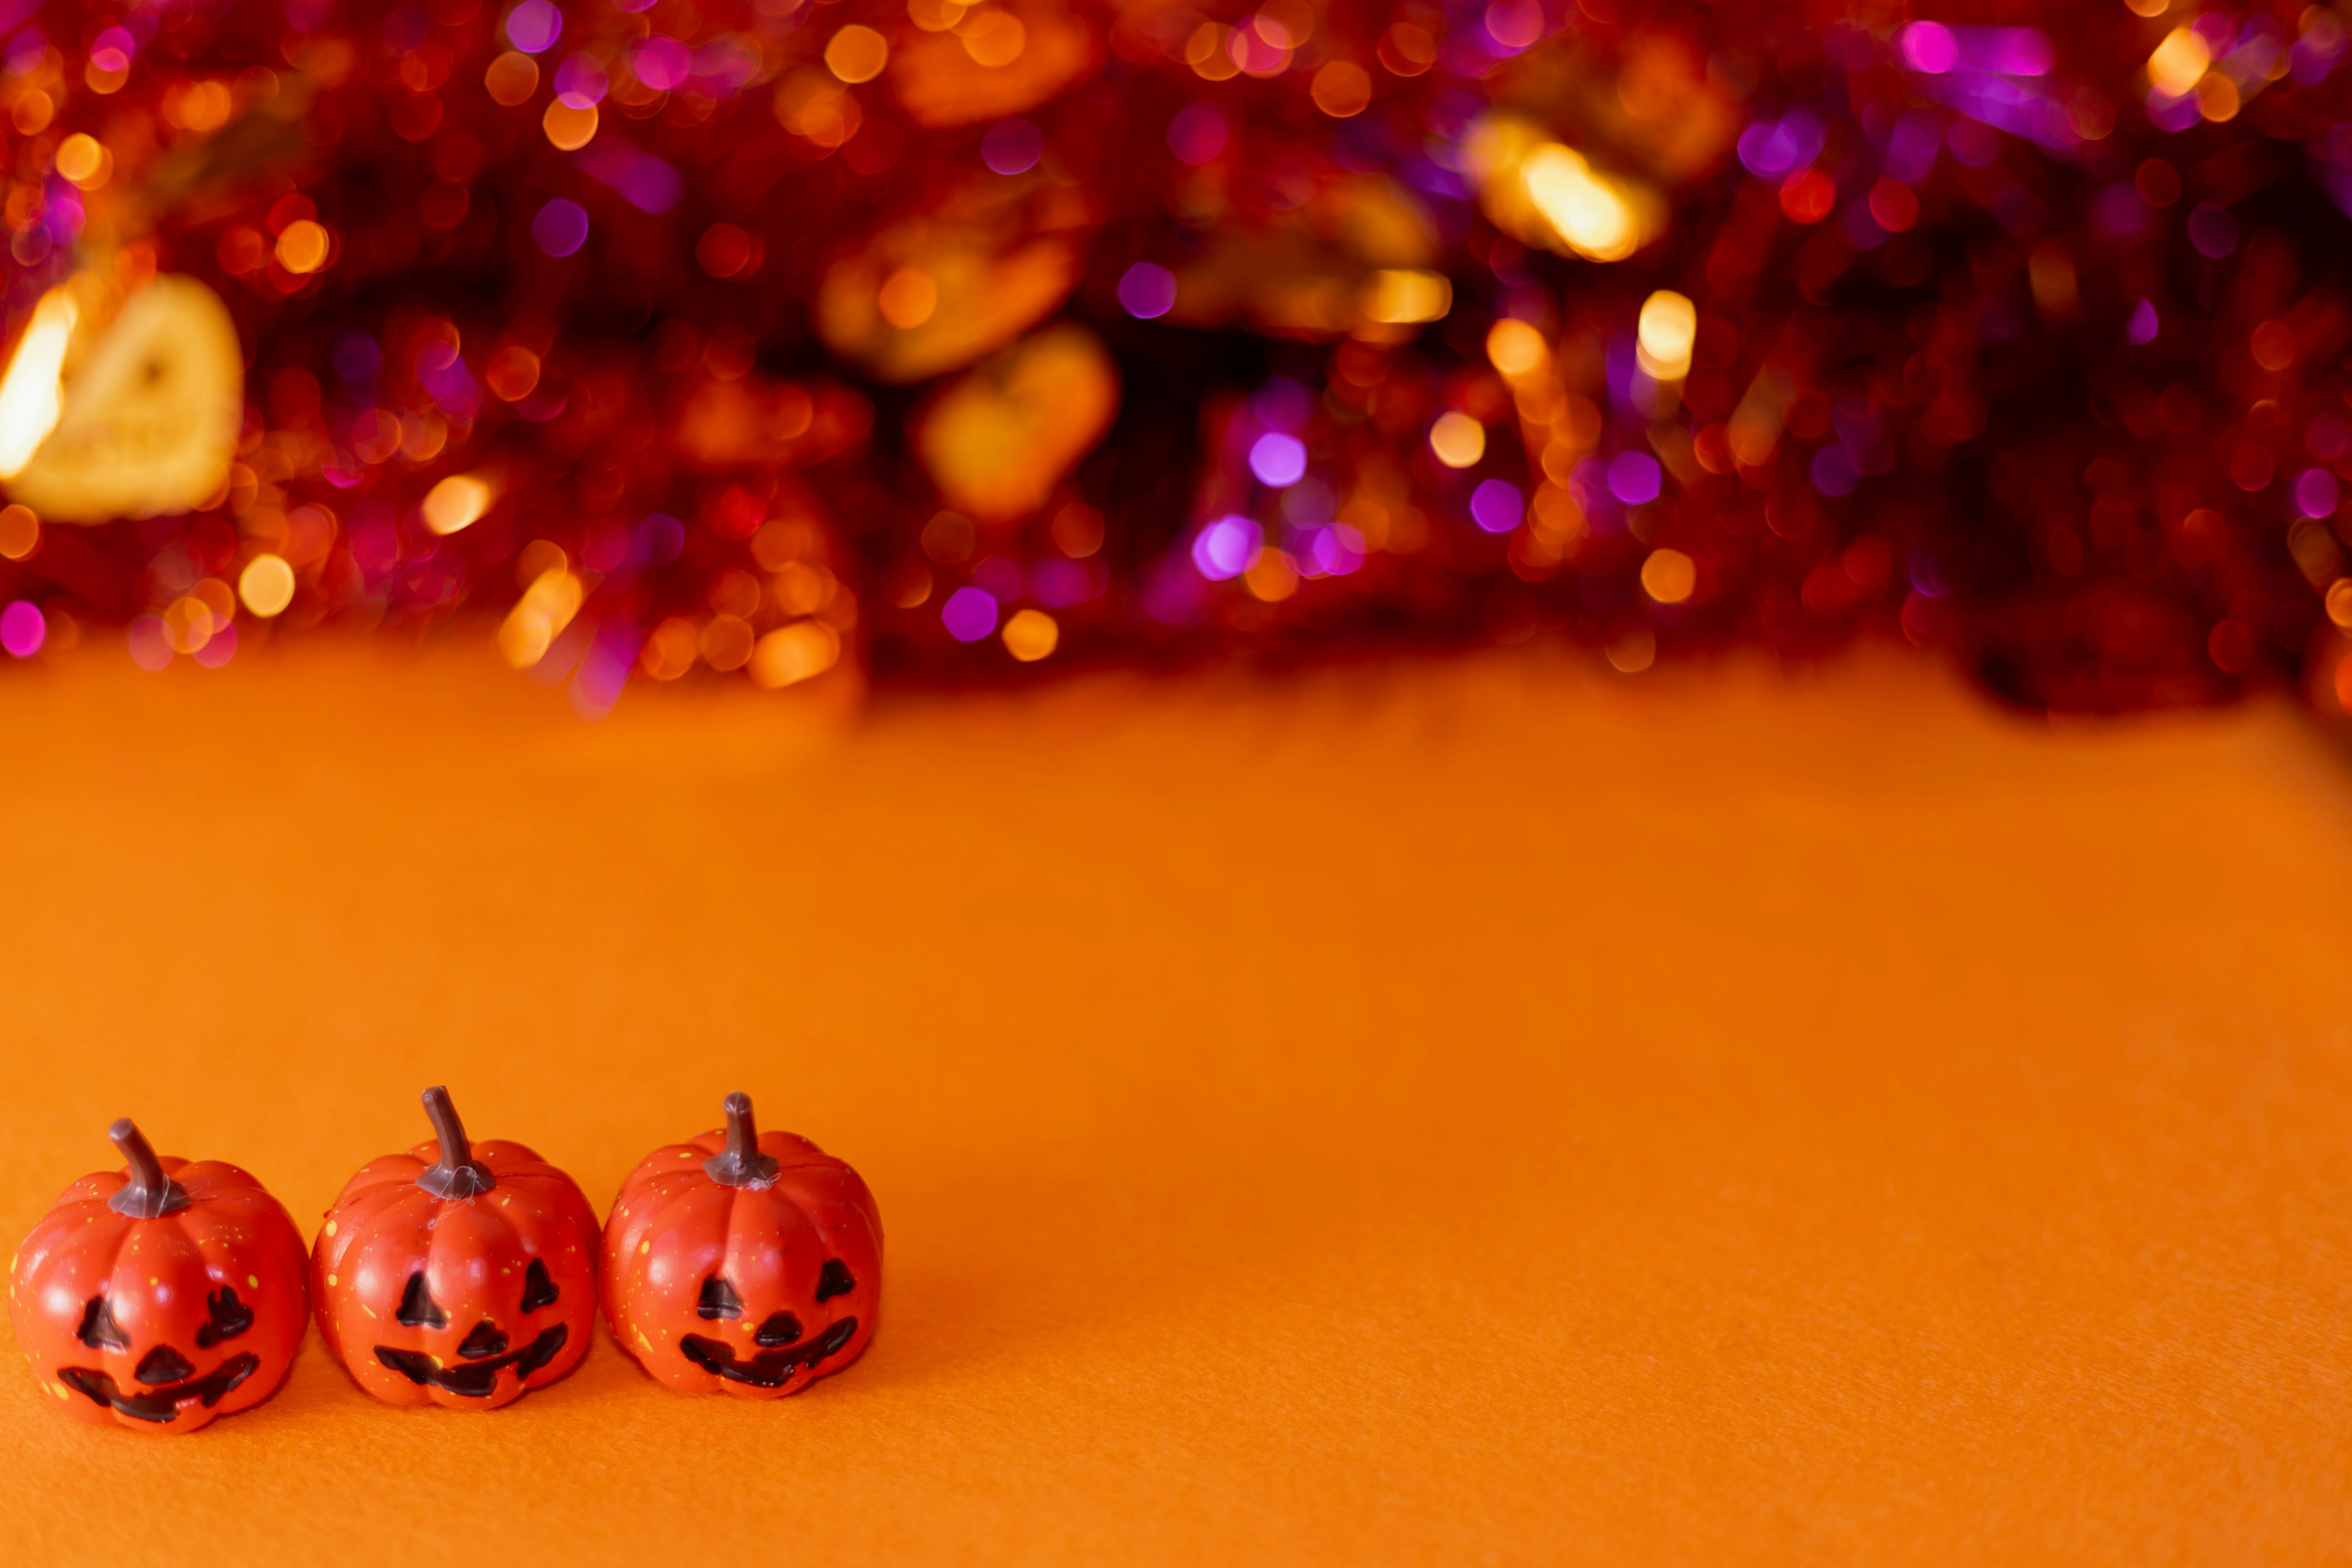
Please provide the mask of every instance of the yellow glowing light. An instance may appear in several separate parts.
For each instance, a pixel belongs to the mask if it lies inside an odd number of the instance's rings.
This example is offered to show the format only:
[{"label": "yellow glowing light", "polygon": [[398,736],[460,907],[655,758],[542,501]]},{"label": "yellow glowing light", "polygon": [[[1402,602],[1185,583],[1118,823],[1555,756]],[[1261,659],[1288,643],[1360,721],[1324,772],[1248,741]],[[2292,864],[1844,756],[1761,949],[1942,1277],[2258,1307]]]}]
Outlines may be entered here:
[{"label": "yellow glowing light", "polygon": [[296,578],[291,565],[277,554],[262,554],[252,559],[238,579],[238,596],[250,612],[262,618],[273,617],[288,608],[296,589]]},{"label": "yellow glowing light", "polygon": [[1360,114],[1368,107],[1371,94],[1371,77],[1362,67],[1349,61],[1339,60],[1325,64],[1313,78],[1310,93],[1318,108],[1328,117],[1343,119]]},{"label": "yellow glowing light", "polygon": [[1431,449],[1441,462],[1451,468],[1466,468],[1477,463],[1484,455],[1486,444],[1486,429],[1479,421],[1461,411],[1448,411],[1433,423],[1428,440]]},{"label": "yellow glowing light", "polygon": [[61,411],[60,367],[79,314],[79,307],[62,287],[43,295],[0,383],[0,480],[11,479],[20,473],[57,424]]},{"label": "yellow glowing light", "polygon": [[1026,47],[1026,31],[1020,20],[1003,11],[987,10],[963,19],[955,29],[968,56],[978,65],[992,68],[1008,66],[1020,57]]},{"label": "yellow glowing light", "polygon": [[578,612],[583,595],[583,584],[562,564],[549,567],[534,580],[503,622],[497,637],[500,650],[513,667],[525,669],[540,662],[553,641]]},{"label": "yellow glowing light", "polygon": [[1696,585],[1696,565],[1689,555],[1673,549],[1662,548],[1652,552],[1643,563],[1640,575],[1643,590],[1657,603],[1669,605],[1681,604],[1690,597]]},{"label": "yellow glowing light", "polygon": [[561,151],[575,151],[586,146],[596,135],[600,121],[599,110],[593,104],[575,109],[559,98],[551,101],[542,117],[543,131],[550,143]]},{"label": "yellow glowing light", "polygon": [[936,310],[939,296],[938,283],[927,271],[910,266],[896,268],[879,288],[877,306],[885,321],[898,330],[913,330],[929,320]]},{"label": "yellow glowing light", "polygon": [[2195,89],[2201,117],[2208,121],[2219,123],[2234,119],[2242,107],[2242,99],[2237,84],[2228,77],[2216,72],[2210,73],[2198,82]]},{"label": "yellow glowing light", "polygon": [[22,561],[33,553],[40,541],[40,524],[37,515],[30,509],[20,504],[11,504],[0,509],[0,555],[14,561]]},{"label": "yellow glowing light", "polygon": [[1252,595],[1263,602],[1276,603],[1287,598],[1297,590],[1298,577],[1295,563],[1284,550],[1269,548],[1262,551],[1244,574],[1244,582]]},{"label": "yellow glowing light", "polygon": [[299,219],[288,225],[278,237],[275,249],[277,260],[290,273],[305,275],[317,271],[326,263],[331,246],[331,237],[324,226],[310,219]]},{"label": "yellow glowing light", "polygon": [[1529,198],[1563,241],[1579,255],[1598,261],[1614,261],[1631,256],[1639,247],[1640,232],[1635,215],[1623,195],[1611,183],[1596,175],[1586,160],[1571,149],[1554,143],[1538,149],[1524,163],[1520,176]]},{"label": "yellow glowing light", "polygon": [[162,618],[172,645],[176,652],[192,655],[200,651],[212,638],[218,627],[214,611],[205,601],[193,595],[186,595],[173,601],[163,612]]},{"label": "yellow glowing light", "polygon": [[2146,18],[2153,18],[2161,15],[2169,7],[2170,0],[2126,0],[2126,5],[2134,14]]},{"label": "yellow glowing light", "polygon": [[1214,21],[1205,21],[1190,36],[1183,57],[1200,77],[1213,81],[1222,81],[1239,74],[1240,68],[1234,61],[1225,46],[1227,29]]},{"label": "yellow glowing light", "polygon": [[56,170],[61,176],[86,190],[104,184],[106,176],[110,171],[111,160],[106,150],[90,135],[77,132],[60,143],[55,156]]},{"label": "yellow glowing light", "polygon": [[908,0],[908,12],[910,20],[922,30],[936,33],[949,30],[961,21],[969,7],[956,0]]},{"label": "yellow glowing light", "polygon": [[2336,580],[2328,589],[2325,602],[2327,615],[2334,624],[2347,630],[2352,630],[2352,576]]},{"label": "yellow glowing light", "polygon": [[1621,673],[1635,674],[1648,669],[1655,660],[1656,647],[1654,634],[1646,627],[1636,627],[1609,645],[1604,652],[1609,663]]},{"label": "yellow glowing light", "polygon": [[1671,290],[1657,290],[1645,300],[1638,318],[1637,359],[1643,370],[1660,382],[1680,381],[1688,375],[1697,321],[1696,305],[1687,297]]},{"label": "yellow glowing light", "polygon": [[1370,321],[1384,324],[1417,324],[1441,320],[1449,313],[1452,302],[1451,281],[1441,273],[1415,269],[1393,268],[1374,271],[1367,286],[1364,312]]},{"label": "yellow glowing light", "polygon": [[1001,633],[1003,642],[1013,657],[1022,662],[1035,662],[1052,655],[1059,643],[1059,627],[1055,618],[1042,610],[1022,609],[1008,619]]},{"label": "yellow glowing light", "polygon": [[2210,48],[2204,39],[2188,26],[2181,26],[2168,35],[2149,58],[2147,69],[2151,85],[2172,99],[2185,96],[2195,88],[2212,62]]},{"label": "yellow glowing light", "polygon": [[698,657],[698,634],[691,622],[678,616],[666,619],[646,641],[640,652],[640,667],[653,679],[665,681],[677,679],[689,671]]},{"label": "yellow glowing light", "polygon": [[1753,468],[1767,463],[1777,447],[1793,390],[1786,374],[1769,364],[1759,373],[1728,421],[1727,442],[1737,462]]},{"label": "yellow glowing light", "polygon": [[839,635],[832,627],[818,620],[803,620],[786,624],[760,638],[750,658],[749,673],[754,683],[770,689],[780,689],[820,675],[838,662],[841,647]]},{"label": "yellow glowing light", "polygon": [[751,659],[755,650],[756,636],[748,620],[731,614],[722,613],[714,616],[701,630],[698,646],[703,658],[718,670],[727,672],[741,668]]},{"label": "yellow glowing light", "polygon": [[420,510],[427,526],[436,534],[447,535],[463,530],[484,516],[495,496],[491,485],[477,475],[464,474],[448,476],[436,484],[425,498]]},{"label": "yellow glowing light", "polygon": [[1534,374],[1541,368],[1549,358],[1549,350],[1540,332],[1529,323],[1512,318],[1502,318],[1490,329],[1486,341],[1486,352],[1496,369],[1507,378],[1516,379]]},{"label": "yellow glowing light", "polygon": [[540,74],[536,61],[529,55],[510,50],[500,55],[491,62],[485,74],[485,87],[493,100],[504,107],[518,107],[529,100],[536,90]]},{"label": "yellow glowing light", "polygon": [[855,24],[839,28],[828,42],[824,56],[825,66],[844,83],[856,84],[869,81],[881,73],[888,59],[888,45],[882,34],[873,28]]}]

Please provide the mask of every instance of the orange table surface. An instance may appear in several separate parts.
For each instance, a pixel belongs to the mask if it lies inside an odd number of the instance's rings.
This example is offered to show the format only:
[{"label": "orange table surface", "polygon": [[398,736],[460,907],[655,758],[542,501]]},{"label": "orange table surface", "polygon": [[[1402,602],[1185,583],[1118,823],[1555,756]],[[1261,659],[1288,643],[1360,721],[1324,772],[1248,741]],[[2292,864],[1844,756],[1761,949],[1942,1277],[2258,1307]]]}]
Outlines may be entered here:
[{"label": "orange table surface", "polygon": [[0,673],[0,1229],[17,1237],[131,1113],[165,1152],[246,1164],[311,1229],[352,1169],[425,1136],[417,1090],[447,1081],[477,1136],[520,1139],[573,1172],[599,1209],[647,1149],[714,1125],[727,1089],[857,1164],[880,1199],[889,1246],[883,1331],[861,1363],[782,1403],[667,1394],[602,1335],[575,1375],[493,1415],[377,1406],[310,1340],[275,1399],[184,1440],[61,1421],[11,1348],[0,1366],[0,1562],[27,1564],[554,1563],[1866,1563],[2339,1561],[2352,1550],[2352,773],[2342,749],[2279,704],[2069,729],[1999,713],[1937,670],[1884,654],[1793,677],[1740,664],[1625,679],[1558,655],[1383,664],[1288,677],[1076,678],[1023,695],[888,698],[854,723],[749,689],[635,689],[599,723],[456,641],[421,658],[328,645],[148,677],[114,653]]}]

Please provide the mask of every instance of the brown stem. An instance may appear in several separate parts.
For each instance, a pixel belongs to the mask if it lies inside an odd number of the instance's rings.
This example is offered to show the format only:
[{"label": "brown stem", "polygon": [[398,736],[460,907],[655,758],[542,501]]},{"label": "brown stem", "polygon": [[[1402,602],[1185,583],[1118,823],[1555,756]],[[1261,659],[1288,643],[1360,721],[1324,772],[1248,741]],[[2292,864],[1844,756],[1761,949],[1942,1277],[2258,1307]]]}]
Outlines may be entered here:
[{"label": "brown stem", "polygon": [[490,1168],[472,1157],[470,1144],[446,1089],[436,1085],[423,1092],[422,1100],[441,1144],[441,1159],[420,1173],[415,1183],[440,1199],[470,1198],[490,1190],[497,1184]]},{"label": "brown stem", "polygon": [[732,1187],[761,1187],[774,1180],[781,1167],[776,1159],[760,1152],[751,1101],[747,1094],[738,1091],[728,1094],[723,1103],[727,1120],[727,1148],[704,1163],[705,1173],[714,1181]]},{"label": "brown stem", "polygon": [[185,1189],[168,1177],[152,1146],[129,1118],[113,1121],[108,1135],[126,1162],[128,1182],[109,1199],[109,1206],[115,1212],[139,1219],[155,1219],[187,1206],[191,1200]]}]

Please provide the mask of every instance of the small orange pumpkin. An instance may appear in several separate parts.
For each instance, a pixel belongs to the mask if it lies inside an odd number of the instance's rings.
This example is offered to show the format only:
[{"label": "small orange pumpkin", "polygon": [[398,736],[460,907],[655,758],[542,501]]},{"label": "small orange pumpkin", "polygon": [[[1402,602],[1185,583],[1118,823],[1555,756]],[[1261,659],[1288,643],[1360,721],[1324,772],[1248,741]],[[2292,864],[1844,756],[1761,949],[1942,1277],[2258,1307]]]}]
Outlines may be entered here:
[{"label": "small orange pumpkin", "polygon": [[470,1143],[446,1089],[436,1086],[422,1096],[438,1139],[369,1163],[352,1178],[330,1211],[312,1256],[313,1286],[320,1325],[330,1347],[364,1390],[388,1403],[493,1410],[568,1373],[586,1352],[594,1317],[597,1228],[593,1210],[572,1179],[524,1145],[500,1141]]},{"label": "small orange pumpkin", "polygon": [[625,1179],[604,1232],[604,1306],[616,1338],[656,1380],[676,1390],[766,1399],[791,1394],[856,1360],[876,1331],[881,1291],[882,1232],[876,1203],[852,1167],[794,1133],[757,1131],[750,1098],[739,1092],[725,1098],[726,1129],[654,1151]]},{"label": "small orange pumpkin", "polygon": [[308,1309],[300,1236],[284,1207],[245,1171],[225,1163],[159,1158],[129,1119],[114,1121],[109,1134],[126,1162],[125,1171],[95,1173],[71,1184],[26,1237],[12,1266],[10,1289],[13,1331],[47,1389],[74,1419],[152,1432],[187,1433],[266,1400],[286,1376],[307,1323]]}]

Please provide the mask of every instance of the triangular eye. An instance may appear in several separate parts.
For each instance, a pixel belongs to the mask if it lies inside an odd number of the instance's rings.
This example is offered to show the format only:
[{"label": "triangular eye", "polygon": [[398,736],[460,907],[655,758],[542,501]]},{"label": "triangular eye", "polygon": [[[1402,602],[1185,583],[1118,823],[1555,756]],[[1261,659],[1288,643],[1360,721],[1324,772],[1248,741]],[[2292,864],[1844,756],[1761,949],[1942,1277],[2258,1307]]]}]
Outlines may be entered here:
[{"label": "triangular eye", "polygon": [[754,1335],[755,1345],[764,1348],[775,1348],[789,1345],[798,1341],[802,1333],[802,1326],[796,1317],[789,1311],[778,1311],[761,1323]]},{"label": "triangular eye", "polygon": [[730,1283],[715,1273],[704,1281],[697,1306],[698,1316],[707,1320],[741,1318],[744,1310],[741,1299]]},{"label": "triangular eye", "polygon": [[822,1268],[815,1292],[815,1300],[820,1303],[835,1297],[848,1293],[856,1288],[856,1282],[846,1266],[838,1259],[828,1259]]},{"label": "triangular eye", "polygon": [[396,1321],[404,1326],[425,1326],[437,1329],[446,1327],[447,1316],[429,1295],[424,1272],[419,1270],[410,1276],[395,1314]]},{"label": "triangular eye", "polygon": [[534,1258],[527,1268],[520,1310],[526,1314],[552,1304],[560,1298],[558,1289],[552,1282],[544,1260]]},{"label": "triangular eye", "polygon": [[123,1351],[130,1348],[130,1338],[114,1319],[108,1298],[102,1293],[89,1299],[77,1332],[79,1340],[89,1348]]},{"label": "triangular eye", "polygon": [[211,1321],[198,1329],[195,1337],[199,1348],[208,1348],[222,1341],[237,1337],[248,1330],[256,1320],[253,1310],[241,1302],[233,1288],[225,1288],[207,1298]]}]

